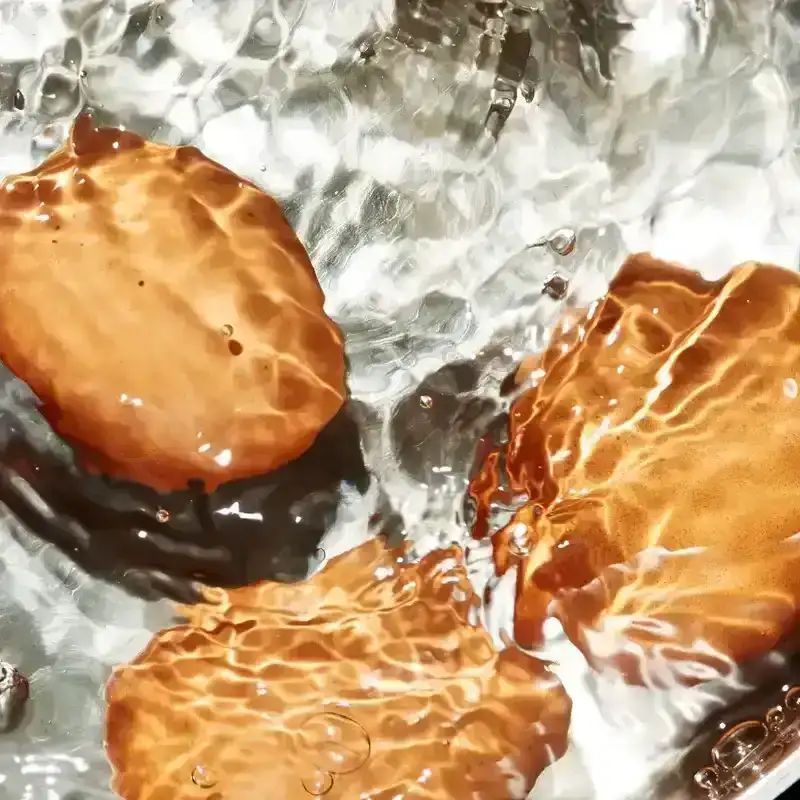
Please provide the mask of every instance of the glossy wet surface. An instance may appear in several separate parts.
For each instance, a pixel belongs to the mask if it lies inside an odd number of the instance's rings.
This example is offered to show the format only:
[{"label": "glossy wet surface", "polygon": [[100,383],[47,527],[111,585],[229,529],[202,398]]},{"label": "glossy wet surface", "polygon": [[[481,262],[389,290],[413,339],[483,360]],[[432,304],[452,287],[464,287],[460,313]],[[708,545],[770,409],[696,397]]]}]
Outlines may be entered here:
[{"label": "glossy wet surface", "polygon": [[84,470],[130,480],[162,491],[183,490],[194,480],[211,492],[223,482],[262,475],[300,456],[343,405],[345,396],[342,334],[322,311],[323,296],[309,259],[274,200],[189,147],[171,148],[147,143],[133,133],[97,128],[88,115],[77,121],[68,144],[28,176],[8,177],[0,187],[0,281],[0,359],[39,399],[45,418],[74,449]]},{"label": "glossy wet surface", "polygon": [[565,751],[570,703],[556,678],[536,659],[512,647],[497,653],[487,633],[470,621],[479,604],[456,549],[435,551],[417,563],[408,561],[403,548],[390,549],[378,538],[331,560],[313,579],[296,585],[264,584],[226,592],[211,590],[206,604],[182,608],[190,624],[161,632],[136,661],[115,671],[108,688],[108,750],[117,772],[113,785],[125,800],[220,798],[246,800],[267,787],[281,798],[404,798],[413,799],[526,797],[542,770]]},{"label": "glossy wet surface", "polygon": [[571,313],[558,325],[545,353],[526,362],[517,377],[526,388],[509,409],[508,445],[488,452],[469,490],[476,503],[476,535],[486,535],[499,508],[513,510],[493,536],[496,563],[501,572],[518,563],[515,637],[530,646],[541,642],[544,618],[555,612],[570,637],[598,668],[616,667],[631,681],[660,685],[674,681],[695,683],[731,673],[738,664],[773,649],[795,627],[800,599],[800,502],[797,498],[795,466],[800,456],[800,423],[796,406],[800,376],[800,280],[795,273],[764,265],[745,264],[714,284],[690,271],[637,255],[625,262],[605,297],[583,314]]},{"label": "glossy wet surface", "polygon": [[0,497],[19,519],[44,540],[54,543],[91,572],[120,582],[145,597],[191,598],[195,581],[238,586],[266,577],[303,578],[339,505],[342,483],[363,491],[368,481],[360,450],[358,430],[347,409],[342,334],[322,309],[323,296],[309,259],[274,199],[189,147],[174,148],[150,143],[130,132],[98,127],[87,115],[77,120],[68,143],[31,174],[7,178],[0,188],[0,280],[0,359],[33,392],[36,412],[52,428],[51,447],[36,447],[31,428],[12,428],[0,448]]},{"label": "glossy wet surface", "polygon": [[[276,199],[306,250],[325,295],[325,311],[344,333],[350,397],[299,459],[265,473],[225,482],[209,494],[198,487],[160,492],[128,477],[137,464],[118,464],[116,480],[72,468],[72,451],[56,438],[20,382],[0,373],[0,557],[0,659],[29,680],[30,697],[6,690],[19,709],[0,738],[1,800],[111,800],[110,765],[104,751],[107,679],[113,667],[132,663],[174,635],[173,600],[195,599],[199,582],[230,587],[317,575],[312,585],[325,584],[323,561],[355,551],[379,529],[411,543],[410,562],[456,547],[481,603],[467,638],[486,636],[499,656],[486,661],[486,675],[511,657],[516,569],[496,578],[490,540],[474,541],[461,513],[475,443],[506,402],[507,376],[519,359],[541,350],[564,305],[584,308],[601,295],[629,252],[652,251],[716,278],[747,258],[797,268],[797,22],[796,3],[724,2],[572,3],[462,2],[435,0],[243,0],[199,1],[0,0],[0,172],[24,174],[66,145],[77,113],[91,107],[97,121],[176,149],[189,144]],[[546,712],[546,695],[559,706],[560,691],[532,667],[526,678],[531,705],[490,703],[485,693],[453,704],[453,712],[490,707],[534,748],[519,788],[534,782],[535,800],[683,800],[700,790],[692,775],[714,762],[710,751],[726,726],[758,721],[794,686],[789,642],[718,680],[664,690],[625,684],[614,669],[593,670],[551,617],[540,654],[572,700],[567,751],[543,771],[538,742],[561,724]],[[183,384],[167,371],[170,355],[192,374],[204,371],[202,353],[223,379],[180,401],[227,426],[231,384],[254,351],[236,336],[243,329],[196,306],[193,312],[208,336],[156,348],[170,391]],[[370,735],[366,761],[361,723],[326,710],[296,741],[304,755],[333,740],[348,745],[290,785],[304,796],[393,776],[370,765],[376,745]],[[169,264],[152,246],[152,280],[163,286],[174,262],[203,262],[189,209],[163,205],[150,183],[163,239],[190,241]],[[206,752],[171,775],[180,791],[214,798],[230,771]],[[758,725],[726,743],[725,765],[736,751],[746,755],[734,774],[753,776],[775,737],[756,744]],[[332,695],[360,682],[329,656],[314,655]],[[34,296],[49,303],[41,343],[58,340],[61,304],[41,285]],[[214,699],[208,741],[231,729],[232,705]],[[110,340],[115,328],[107,309],[84,304],[81,327],[96,318]],[[191,721],[198,686],[185,684],[175,719]],[[152,164],[118,193],[139,203]],[[211,216],[241,233],[235,200]],[[148,730],[135,757],[150,765],[159,747]],[[148,685],[161,693],[175,673],[142,671]],[[582,634],[607,616],[603,603],[586,611]],[[214,233],[229,266],[240,257],[238,246]],[[220,663],[220,693],[242,687]],[[519,753],[501,735],[489,757]],[[123,294],[114,295],[121,322],[132,322]],[[174,310],[160,300],[147,313],[169,319]],[[141,326],[142,336],[151,354],[156,333]],[[521,728],[516,707],[525,707],[532,728]],[[76,353],[91,339],[83,333],[69,342]],[[45,261],[55,246],[48,237],[38,255]],[[420,614],[414,629],[429,631],[431,621]],[[276,243],[273,218],[263,249]],[[754,707],[728,706],[744,694]],[[194,301],[203,293],[181,282]],[[511,681],[509,697],[525,694]]]}]

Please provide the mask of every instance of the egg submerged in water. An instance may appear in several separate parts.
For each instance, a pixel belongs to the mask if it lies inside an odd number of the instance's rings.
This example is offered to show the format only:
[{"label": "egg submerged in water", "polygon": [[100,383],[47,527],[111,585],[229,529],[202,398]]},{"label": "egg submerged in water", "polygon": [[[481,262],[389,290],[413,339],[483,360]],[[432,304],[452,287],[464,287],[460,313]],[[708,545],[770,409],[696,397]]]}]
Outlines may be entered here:
[{"label": "egg submerged in water", "polygon": [[[567,634],[597,669],[617,669],[630,683],[660,686],[696,684],[731,674],[737,666],[764,655],[796,631],[800,598],[800,512],[796,468],[800,455],[800,420],[796,403],[800,358],[800,275],[778,267],[747,262],[713,283],[686,269],[640,254],[625,261],[605,296],[585,312],[568,312],[542,355],[527,360],[517,375],[520,391],[510,407],[506,442],[484,440],[468,493],[476,537],[492,536],[496,566],[501,573],[517,565],[515,639],[529,648],[542,640],[544,619],[556,614]],[[496,508],[511,509],[506,519],[496,519]]]},{"label": "egg submerged in water", "polygon": [[343,481],[364,489],[367,482],[356,425],[348,415],[343,336],[323,310],[324,296],[306,252],[273,199],[192,148],[151,144],[130,131],[96,128],[90,116],[77,120],[68,143],[30,174],[7,178],[0,187],[0,362],[37,398],[13,422],[6,419],[0,449],[0,498],[32,531],[64,548],[90,569],[125,577],[145,593],[175,590],[180,583],[198,579],[222,585],[237,585],[265,577],[301,577],[338,505]]}]

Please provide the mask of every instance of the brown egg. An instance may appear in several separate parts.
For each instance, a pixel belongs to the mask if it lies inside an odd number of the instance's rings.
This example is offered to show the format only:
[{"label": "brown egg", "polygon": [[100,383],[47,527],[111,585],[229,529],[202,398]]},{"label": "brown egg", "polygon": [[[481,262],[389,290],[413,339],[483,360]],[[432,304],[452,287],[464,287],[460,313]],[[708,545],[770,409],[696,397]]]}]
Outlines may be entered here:
[{"label": "brown egg", "polygon": [[209,590],[206,604],[181,608],[189,623],[160,633],[132,664],[116,669],[108,687],[107,750],[115,771],[112,787],[126,800],[249,800],[258,796],[303,800],[323,794],[331,800],[402,797],[406,800],[525,798],[546,765],[565,752],[570,702],[559,683],[540,661],[512,647],[497,654],[487,633],[468,620],[477,601],[456,549],[437,551],[412,564],[401,549],[390,549],[378,538],[334,559],[312,579],[291,586],[268,582],[233,591]]},{"label": "brown egg", "polygon": [[[602,300],[581,316],[568,315],[535,365],[527,361],[520,379],[529,385],[511,406],[508,445],[489,447],[469,490],[477,509],[476,535],[494,534],[496,563],[501,571],[519,563],[516,626],[518,640],[528,645],[540,639],[543,619],[554,610],[570,636],[597,667],[616,665],[632,682],[697,682],[731,671],[735,664],[768,651],[796,626],[800,604],[800,496],[797,473],[800,456],[800,276],[777,267],[743,264],[717,283],[643,255],[627,260]],[[492,521],[491,503],[515,507],[512,519],[495,530]]]},{"label": "brown egg", "polygon": [[208,492],[226,481],[267,473],[301,455],[342,406],[346,395],[342,333],[323,312],[323,295],[306,253],[273,199],[192,148],[150,144],[132,133],[95,128],[89,117],[78,120],[68,144],[32,173],[6,179],[0,186],[0,360],[34,391],[53,429],[74,448],[86,470],[137,482],[161,491],[182,490],[190,480],[202,480]]}]

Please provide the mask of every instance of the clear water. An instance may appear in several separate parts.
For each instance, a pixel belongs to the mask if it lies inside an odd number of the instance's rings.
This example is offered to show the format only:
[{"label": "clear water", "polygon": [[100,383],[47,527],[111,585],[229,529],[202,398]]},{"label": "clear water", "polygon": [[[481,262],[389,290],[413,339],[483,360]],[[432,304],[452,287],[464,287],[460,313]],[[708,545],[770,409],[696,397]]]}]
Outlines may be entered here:
[{"label": "clear water", "polygon": [[[327,309],[347,333],[351,391],[360,405],[368,464],[419,553],[468,537],[459,517],[473,433],[496,406],[498,383],[521,355],[540,345],[562,306],[540,290],[555,271],[570,282],[570,304],[581,305],[600,295],[626,253],[644,250],[691,265],[712,278],[748,258],[796,268],[800,256],[797,133],[798,6],[769,0],[626,0],[615,13],[633,26],[622,30],[609,63],[554,36],[565,4],[554,0],[516,5],[544,7],[550,21],[533,35],[538,62],[510,81],[495,81],[504,61],[489,44],[484,69],[476,68],[478,30],[454,26],[460,3],[426,15],[458,46],[426,43],[414,23],[398,43],[379,37],[409,4],[398,0],[176,0],[156,4],[122,0],[0,0],[0,173],[29,170],[62,143],[77,112],[89,105],[99,118],[167,143],[189,142],[279,198],[311,255],[328,298]],[[0,798],[45,800],[111,797],[102,740],[105,682],[113,665],[132,658],[171,616],[166,604],[141,602],[89,576],[7,520],[0,531],[0,655],[30,677],[31,694],[21,726],[0,736]],[[533,797],[618,799],[686,795],[689,780],[663,781],[677,763],[692,723],[745,688],[744,684],[653,694],[589,672],[582,658],[553,628],[547,641],[558,674],[574,701],[570,752],[537,785]],[[437,370],[462,359],[477,366],[479,387],[460,396],[443,434],[425,431],[426,398],[460,394],[453,378]],[[346,505],[322,546],[330,557],[368,538],[367,518],[379,500],[376,492]],[[514,581],[504,578],[482,615],[498,646],[509,627]],[[563,227],[577,232],[575,251],[563,257],[553,247],[528,247]],[[488,551],[472,547],[470,575],[478,589],[491,579]],[[4,424],[20,413],[16,388],[4,388]],[[764,668],[781,674],[778,654]]]}]

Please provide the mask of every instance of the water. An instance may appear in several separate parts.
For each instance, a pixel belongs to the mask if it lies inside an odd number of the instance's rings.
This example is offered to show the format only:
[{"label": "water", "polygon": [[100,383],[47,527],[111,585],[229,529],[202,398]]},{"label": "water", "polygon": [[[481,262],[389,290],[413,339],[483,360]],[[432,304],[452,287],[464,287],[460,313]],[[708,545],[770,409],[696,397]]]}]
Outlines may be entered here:
[{"label": "water", "polygon": [[[774,15],[769,1],[728,0],[701,4],[668,0],[628,4],[634,27],[588,23],[582,36],[598,49],[582,59],[575,41],[552,32],[562,25],[556,2],[547,2],[547,25],[523,13],[469,21],[456,7],[426,3],[415,17],[406,2],[270,2],[166,3],[44,1],[0,3],[0,171],[29,169],[63,142],[78,111],[88,104],[98,117],[172,145],[189,141],[279,198],[309,251],[327,295],[327,310],[347,332],[351,390],[358,405],[368,467],[380,478],[381,490],[350,498],[322,544],[329,560],[370,536],[367,517],[383,503],[421,554],[467,537],[457,515],[466,484],[470,440],[496,410],[497,387],[519,357],[540,345],[563,302],[580,306],[598,297],[627,252],[649,249],[716,277],[747,257],[797,267],[796,95],[797,31],[793,3]],[[171,615],[163,601],[138,601],[94,579],[8,520],[4,523],[0,615],[2,656],[28,676],[32,689],[20,725],[0,738],[0,797],[65,800],[74,792],[105,798],[109,773],[101,746],[105,681],[112,666],[132,659]],[[536,797],[619,799],[644,796],[662,768],[675,767],[681,731],[736,690],[645,694],[593,673],[554,627],[547,644],[559,659],[558,675],[574,700],[568,755],[541,777]],[[505,579],[492,586],[492,604],[480,611],[497,646],[510,632],[514,584]],[[491,560],[473,544],[466,568],[479,592],[489,582]],[[574,252],[559,248],[529,246],[566,227],[575,231]],[[163,525],[179,526],[180,510],[154,507],[147,540]],[[25,401],[6,388],[3,402],[15,419],[25,417]],[[402,46],[375,36],[398,18]],[[325,788],[326,776],[299,772],[294,783]],[[130,568],[138,584],[165,586],[166,577],[138,572]],[[453,362],[475,365],[469,375],[438,372]],[[208,766],[204,753],[181,775],[184,786],[195,766]],[[541,294],[555,274],[569,286]],[[539,60],[519,59],[530,39]],[[609,47],[622,36],[626,47],[610,59]],[[446,429],[431,436],[430,414]],[[246,503],[228,516],[256,513]],[[353,59],[350,43],[370,58]],[[306,558],[287,571],[306,572]]]}]

